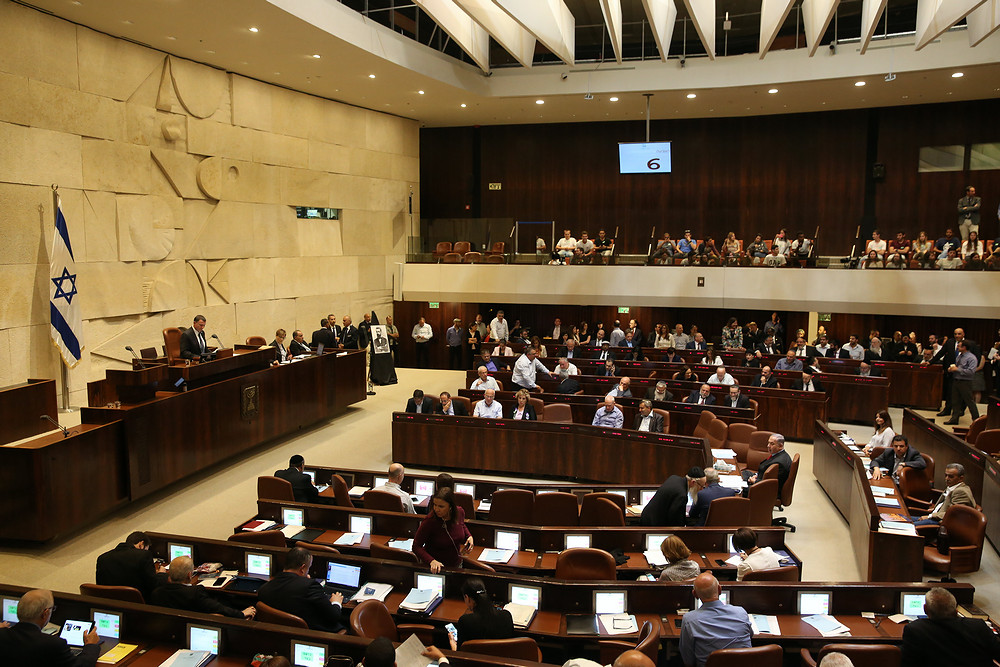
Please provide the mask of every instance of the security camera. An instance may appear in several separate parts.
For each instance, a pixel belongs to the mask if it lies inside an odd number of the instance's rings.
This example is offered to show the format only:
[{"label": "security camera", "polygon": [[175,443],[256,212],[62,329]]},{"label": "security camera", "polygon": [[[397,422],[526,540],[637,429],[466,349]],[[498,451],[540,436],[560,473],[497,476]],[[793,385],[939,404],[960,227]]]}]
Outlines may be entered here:
[{"label": "security camera", "polygon": [[568,73],[564,72],[562,73],[561,74],[561,79],[564,80],[568,79]]}]

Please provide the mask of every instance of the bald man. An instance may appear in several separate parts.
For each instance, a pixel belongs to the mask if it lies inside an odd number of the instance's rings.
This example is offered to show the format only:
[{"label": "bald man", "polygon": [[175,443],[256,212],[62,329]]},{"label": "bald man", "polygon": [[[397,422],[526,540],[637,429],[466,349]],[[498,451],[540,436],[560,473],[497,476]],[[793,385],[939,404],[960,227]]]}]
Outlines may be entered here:
[{"label": "bald man", "polygon": [[412,514],[416,514],[410,495],[400,487],[405,475],[405,471],[404,466],[398,463],[392,463],[388,469],[389,480],[386,483],[375,488],[375,490],[384,491],[399,496],[402,502],[405,512]]},{"label": "bald man", "polygon": [[41,630],[50,620],[55,606],[52,593],[47,590],[32,590],[23,595],[17,605],[18,623],[9,629],[0,629],[0,662],[5,665],[43,665],[47,667],[91,667],[95,665],[100,652],[99,645],[100,640],[95,627],[83,636],[84,645],[81,653],[74,658],[66,641],[58,636],[42,634]]},{"label": "bald man", "polygon": [[686,667],[702,667],[712,652],[719,649],[736,648],[750,648],[752,631],[748,613],[741,607],[722,603],[719,599],[721,588],[719,582],[712,573],[706,572],[698,576],[694,581],[694,594],[702,603],[700,608],[689,612],[683,616],[679,646],[680,655]]},{"label": "bald man", "polygon": [[249,606],[241,611],[221,603],[207,594],[205,587],[196,584],[198,577],[194,573],[194,563],[190,557],[183,556],[171,560],[168,576],[168,582],[154,590],[150,600],[152,604],[176,609],[250,620],[254,617],[256,610],[254,606]]}]

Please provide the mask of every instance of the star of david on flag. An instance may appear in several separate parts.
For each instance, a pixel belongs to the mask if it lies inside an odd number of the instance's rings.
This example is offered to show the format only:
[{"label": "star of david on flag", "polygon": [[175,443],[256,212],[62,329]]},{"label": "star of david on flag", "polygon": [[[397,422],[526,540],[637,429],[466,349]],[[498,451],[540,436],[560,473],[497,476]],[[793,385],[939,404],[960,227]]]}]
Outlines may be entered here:
[{"label": "star of david on flag", "polygon": [[61,209],[61,202],[57,199],[57,205],[55,231],[50,259],[50,334],[54,344],[58,348],[65,363],[72,368],[80,361],[83,347],[82,336],[82,326],[77,287],[77,274],[66,220]]}]

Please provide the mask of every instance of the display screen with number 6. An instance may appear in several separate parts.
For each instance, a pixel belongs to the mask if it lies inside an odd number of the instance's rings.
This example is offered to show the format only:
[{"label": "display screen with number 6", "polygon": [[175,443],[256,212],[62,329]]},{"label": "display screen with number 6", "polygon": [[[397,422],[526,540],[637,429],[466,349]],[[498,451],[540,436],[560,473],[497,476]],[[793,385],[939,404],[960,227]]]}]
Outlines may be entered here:
[{"label": "display screen with number 6", "polygon": [[671,173],[671,142],[657,142],[655,143],[619,143],[620,173]]}]

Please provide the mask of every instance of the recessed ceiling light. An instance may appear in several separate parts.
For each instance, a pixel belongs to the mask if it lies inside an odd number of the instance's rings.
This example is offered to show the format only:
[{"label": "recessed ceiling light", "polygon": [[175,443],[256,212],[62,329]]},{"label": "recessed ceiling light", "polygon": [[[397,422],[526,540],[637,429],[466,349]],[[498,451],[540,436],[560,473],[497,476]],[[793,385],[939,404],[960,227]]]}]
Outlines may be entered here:
[{"label": "recessed ceiling light", "polygon": [[373,79],[377,78],[375,74],[370,74],[369,73],[368,78]]},{"label": "recessed ceiling light", "polygon": [[82,4],[79,0],[74,0],[70,3],[77,6],[78,6]]},{"label": "recessed ceiling light", "polygon": [[176,37],[174,36],[167,36],[167,39],[171,41],[175,41],[176,39]]},{"label": "recessed ceiling light", "polygon": [[778,90],[777,88],[772,88],[768,90],[769,95],[770,94],[775,94],[779,91]]},{"label": "recessed ceiling light", "polygon": [[964,73],[962,72],[955,72],[951,75],[953,79],[954,78],[960,78],[964,76]]},{"label": "recessed ceiling light", "polygon": [[320,59],[321,57],[321,55],[319,54],[314,54],[313,53],[312,58],[316,59]]},{"label": "recessed ceiling light", "polygon": [[687,96],[688,99],[693,99],[697,97],[698,96],[694,93],[688,93]]},{"label": "recessed ceiling light", "polygon": [[425,94],[425,91],[421,90],[418,90],[418,94],[423,95]]},{"label": "recessed ceiling light", "polygon": [[464,103],[463,103],[459,106],[462,108],[466,108],[468,106]]},{"label": "recessed ceiling light", "polygon": [[866,85],[866,82],[864,81],[858,81],[853,84],[857,87],[862,87]]},{"label": "recessed ceiling light", "polygon": [[535,101],[536,105],[542,105],[546,102],[544,100],[540,99]]},{"label": "recessed ceiling light", "polygon": [[259,29],[256,27],[251,26],[249,29],[250,32],[255,33],[259,32]]},{"label": "recessed ceiling light", "polygon": [[608,99],[612,102],[616,102],[619,101],[619,98],[615,96],[616,97],[611,97]]},{"label": "recessed ceiling light", "polygon": [[210,54],[214,54],[216,53],[215,50],[206,50],[206,53]]}]

